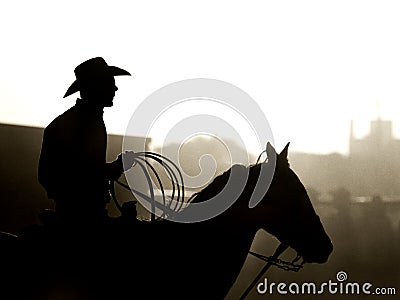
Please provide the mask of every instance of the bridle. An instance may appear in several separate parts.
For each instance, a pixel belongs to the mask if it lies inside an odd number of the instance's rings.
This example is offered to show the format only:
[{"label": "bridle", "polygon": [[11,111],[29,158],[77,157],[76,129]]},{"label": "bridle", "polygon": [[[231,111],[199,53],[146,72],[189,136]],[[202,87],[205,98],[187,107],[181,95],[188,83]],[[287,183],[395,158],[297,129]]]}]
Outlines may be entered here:
[{"label": "bridle", "polygon": [[272,256],[265,256],[249,250],[249,253],[257,258],[267,262],[267,263],[255,278],[244,292],[239,299],[242,300],[246,298],[249,293],[254,287],[261,278],[271,266],[276,266],[286,271],[292,271],[297,272],[304,267],[305,262],[304,260],[299,264],[295,264],[301,259],[301,255],[297,255],[295,259],[291,262],[284,261],[278,258],[289,246],[285,243],[281,242],[277,248]]},{"label": "bridle", "polygon": [[[138,165],[141,169],[147,181],[150,193],[150,197],[143,193],[116,179],[111,181],[109,188],[111,196],[118,210],[122,213],[122,207],[117,199],[115,191],[115,185],[117,184],[145,200],[151,203],[151,223],[168,215],[168,211],[177,212],[190,202],[191,198],[185,203],[183,176],[177,165],[170,159],[157,153],[151,152],[139,152],[135,154],[132,166]],[[261,278],[271,266],[275,266],[286,271],[292,271],[297,272],[301,269],[305,263],[304,259],[300,264],[295,264],[300,260],[301,256],[297,255],[293,261],[289,262],[279,259],[279,257],[289,246],[282,242],[277,248],[272,256],[266,256],[249,250],[249,254],[267,263],[243,293],[239,299],[244,300],[250,292]],[[171,180],[172,190],[168,205],[164,188],[161,178],[154,167],[146,158],[151,159],[161,165]],[[152,180],[149,170],[155,176],[162,196],[162,205],[155,201],[155,194]],[[156,219],[155,206],[159,206],[163,212],[161,216]],[[258,164],[262,155],[266,151],[263,151],[257,159]],[[172,203],[176,204],[172,207]]]}]

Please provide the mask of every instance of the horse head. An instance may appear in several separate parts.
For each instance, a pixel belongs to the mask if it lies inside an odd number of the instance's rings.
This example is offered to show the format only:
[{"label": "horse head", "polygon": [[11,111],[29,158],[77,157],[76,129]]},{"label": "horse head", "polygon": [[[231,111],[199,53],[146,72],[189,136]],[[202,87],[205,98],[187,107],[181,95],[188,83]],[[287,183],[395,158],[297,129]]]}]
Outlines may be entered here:
[{"label": "horse head", "polygon": [[[202,202],[217,196],[222,202],[229,198],[236,198],[230,200],[233,204],[220,216],[214,222],[242,228],[251,234],[262,228],[273,235],[286,245],[291,247],[307,262],[325,263],[333,249],[332,243],[312,205],[306,190],[299,178],[289,166],[288,157],[288,144],[278,155],[272,145],[268,143],[266,149],[269,162],[257,163],[248,167],[241,165],[235,165],[217,177],[205,188],[194,196],[193,202]],[[263,192],[260,197],[260,201],[256,200],[254,205],[253,195],[259,191]],[[269,176],[269,180],[262,180]]]},{"label": "horse head", "polygon": [[299,178],[289,166],[288,157],[287,158],[289,142],[284,149],[278,155],[270,143],[267,143],[267,149],[268,162],[254,165],[250,167],[250,182],[253,176],[258,176],[261,168],[266,166],[273,161],[275,162],[275,169],[272,180],[267,192],[262,200],[253,208],[249,209],[251,218],[256,221],[258,226],[275,236],[283,243],[291,247],[307,262],[323,263],[326,262],[333,248],[330,238],[326,233],[318,215],[316,213],[310,200],[306,190]]}]

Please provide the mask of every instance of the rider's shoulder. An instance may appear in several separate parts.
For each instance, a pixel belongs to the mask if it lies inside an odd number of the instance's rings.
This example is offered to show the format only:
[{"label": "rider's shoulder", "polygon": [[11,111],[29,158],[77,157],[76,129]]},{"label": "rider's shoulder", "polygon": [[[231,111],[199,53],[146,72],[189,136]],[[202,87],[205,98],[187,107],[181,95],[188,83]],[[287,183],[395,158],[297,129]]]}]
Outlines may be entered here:
[{"label": "rider's shoulder", "polygon": [[65,128],[74,124],[76,124],[78,115],[77,117],[76,108],[72,107],[67,110],[53,119],[45,129],[46,132],[51,132],[56,130]]}]

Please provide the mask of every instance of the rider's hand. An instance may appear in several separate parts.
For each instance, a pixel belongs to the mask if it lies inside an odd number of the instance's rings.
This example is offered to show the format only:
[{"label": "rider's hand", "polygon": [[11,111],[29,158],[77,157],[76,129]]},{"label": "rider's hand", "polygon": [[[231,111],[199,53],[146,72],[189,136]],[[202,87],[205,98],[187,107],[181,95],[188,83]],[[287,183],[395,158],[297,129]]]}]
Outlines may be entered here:
[{"label": "rider's hand", "polygon": [[135,162],[134,158],[136,154],[132,151],[126,151],[123,153],[119,154],[116,160],[110,163],[106,163],[106,176],[110,179],[116,180],[117,179],[122,175],[122,173],[128,170],[133,166]]},{"label": "rider's hand", "polygon": [[118,157],[119,161],[120,159],[123,165],[123,170],[126,171],[130,169],[135,163],[135,159],[136,155],[134,151],[125,151],[125,152],[120,154]]}]

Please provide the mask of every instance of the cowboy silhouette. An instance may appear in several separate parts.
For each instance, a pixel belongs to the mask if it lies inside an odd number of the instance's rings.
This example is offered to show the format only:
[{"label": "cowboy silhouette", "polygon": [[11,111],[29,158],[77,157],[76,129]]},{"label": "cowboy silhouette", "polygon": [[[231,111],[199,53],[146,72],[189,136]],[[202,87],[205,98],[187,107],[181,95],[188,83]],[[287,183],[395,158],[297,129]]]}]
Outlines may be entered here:
[{"label": "cowboy silhouette", "polygon": [[[81,96],[76,101],[75,105],[57,117],[45,128],[43,138],[38,170],[38,179],[47,192],[47,196],[55,201],[55,212],[61,219],[73,222],[92,222],[107,219],[106,205],[110,200],[108,189],[109,180],[117,178],[123,173],[124,169],[122,161],[122,154],[118,155],[117,159],[110,163],[106,162],[107,133],[103,118],[103,108],[112,106],[115,93],[118,89],[115,84],[114,76],[131,75],[128,71],[114,66],[109,66],[102,57],[94,57],[80,64],[74,70],[76,79],[68,89],[64,98],[79,91]],[[134,152],[125,152],[124,156]]]}]

